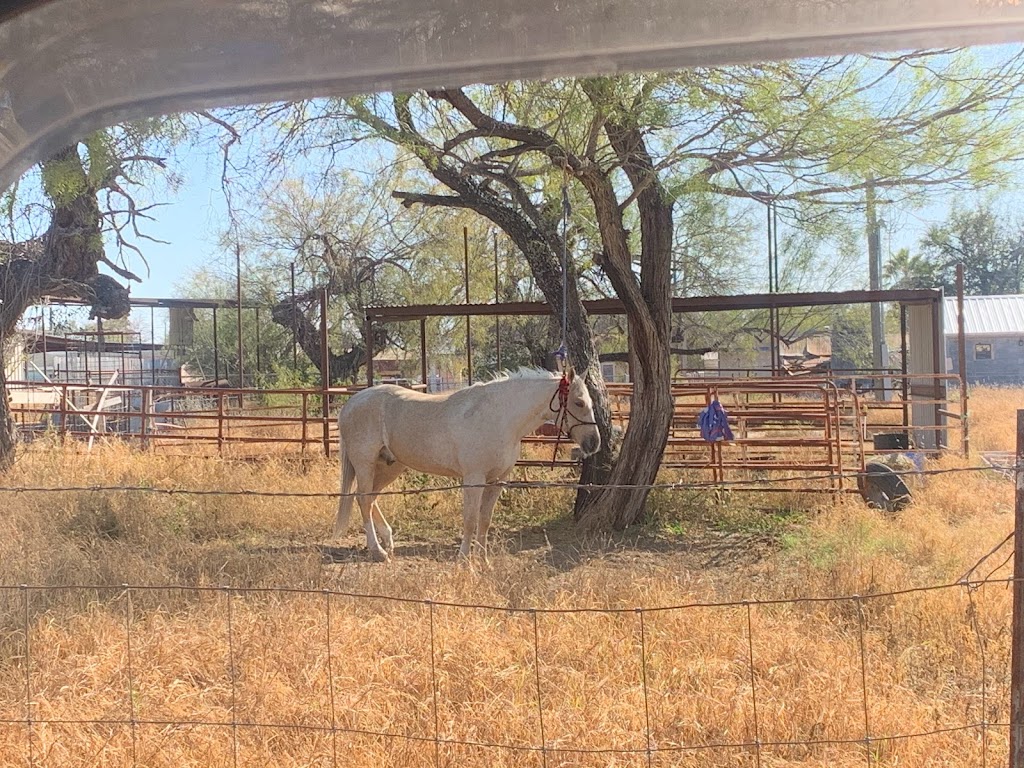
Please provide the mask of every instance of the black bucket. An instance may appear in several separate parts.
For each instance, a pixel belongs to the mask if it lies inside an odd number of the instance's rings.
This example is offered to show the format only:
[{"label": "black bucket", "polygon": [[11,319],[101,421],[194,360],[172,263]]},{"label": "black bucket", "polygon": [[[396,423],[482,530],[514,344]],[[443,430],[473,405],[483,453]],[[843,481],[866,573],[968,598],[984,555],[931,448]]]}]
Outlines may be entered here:
[{"label": "black bucket", "polygon": [[904,451],[909,450],[909,433],[901,432],[875,434],[872,439],[874,449],[878,451]]}]

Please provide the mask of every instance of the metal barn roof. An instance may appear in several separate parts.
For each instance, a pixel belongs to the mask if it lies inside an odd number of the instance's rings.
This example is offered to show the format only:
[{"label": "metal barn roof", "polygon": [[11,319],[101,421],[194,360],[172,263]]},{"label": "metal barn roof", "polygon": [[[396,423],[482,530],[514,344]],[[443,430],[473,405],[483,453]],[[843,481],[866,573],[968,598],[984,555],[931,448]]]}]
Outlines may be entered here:
[{"label": "metal barn roof", "polygon": [[[965,335],[982,335],[1017,334],[1024,335],[1024,295],[991,295],[989,296],[968,296],[964,298]],[[944,330],[946,335],[957,335],[957,303],[955,297],[946,297],[944,304]]]}]

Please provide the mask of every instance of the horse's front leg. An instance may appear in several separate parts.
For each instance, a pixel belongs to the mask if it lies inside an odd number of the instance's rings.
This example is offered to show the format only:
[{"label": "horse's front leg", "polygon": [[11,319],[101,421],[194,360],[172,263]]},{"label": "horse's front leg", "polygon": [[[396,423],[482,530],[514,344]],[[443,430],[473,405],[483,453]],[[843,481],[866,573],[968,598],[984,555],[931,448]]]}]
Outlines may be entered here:
[{"label": "horse's front leg", "polygon": [[459,553],[460,559],[468,559],[471,553],[473,541],[477,531],[479,517],[484,490],[483,486],[485,478],[473,478],[467,477],[463,479],[465,487],[463,489],[464,508],[463,513],[463,538]]}]

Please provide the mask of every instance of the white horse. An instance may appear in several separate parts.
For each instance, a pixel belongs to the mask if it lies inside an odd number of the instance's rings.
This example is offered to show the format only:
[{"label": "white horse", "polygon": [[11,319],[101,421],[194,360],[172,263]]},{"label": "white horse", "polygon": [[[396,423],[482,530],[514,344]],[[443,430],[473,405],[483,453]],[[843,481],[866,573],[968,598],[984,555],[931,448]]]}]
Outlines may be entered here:
[{"label": "white horse", "polygon": [[[463,491],[463,536],[459,557],[468,558],[474,543],[486,557],[486,535],[502,483],[510,474],[520,454],[521,439],[552,417],[565,425],[565,433],[588,456],[600,449],[601,439],[594,418],[592,401],[582,378],[568,370],[566,388],[560,385],[561,377],[548,371],[526,369],[457,391],[429,395],[398,386],[383,384],[361,391],[349,399],[339,413],[342,494],[333,534],[340,538],[349,528],[353,498],[359,499],[370,558],[384,562],[393,548],[392,530],[375,502],[379,493],[407,469],[459,479],[467,486]],[[350,491],[355,480],[356,494]]]}]

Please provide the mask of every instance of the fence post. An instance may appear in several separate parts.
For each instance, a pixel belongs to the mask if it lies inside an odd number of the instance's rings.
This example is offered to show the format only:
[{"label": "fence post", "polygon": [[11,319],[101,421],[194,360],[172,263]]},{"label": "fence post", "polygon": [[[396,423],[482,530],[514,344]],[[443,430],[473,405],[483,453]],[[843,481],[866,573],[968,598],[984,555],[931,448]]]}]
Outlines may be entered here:
[{"label": "fence post", "polygon": [[152,389],[143,386],[141,394],[141,420],[140,425],[141,447],[146,450],[149,446],[149,417],[152,404]]},{"label": "fence post", "polygon": [[60,407],[60,432],[61,442],[63,445],[66,441],[68,430],[68,425],[67,423],[69,410],[68,403],[68,383],[61,384]]},{"label": "fence post", "polygon": [[969,388],[967,376],[966,357],[966,346],[964,304],[964,262],[959,262],[956,266],[956,287],[958,314],[957,337],[958,361],[958,373],[960,380],[961,443],[964,457],[969,459],[970,453],[969,422]]},{"label": "fence post", "polygon": [[320,332],[321,354],[321,391],[322,439],[324,455],[329,458],[330,454],[330,397],[329,390],[331,382],[330,375],[330,363],[328,341],[328,328],[327,317],[329,297],[328,290],[325,286],[321,291],[320,300]]},{"label": "fence post", "polygon": [[308,393],[304,390],[301,394],[301,453],[305,454],[306,450],[307,440],[308,410]]},{"label": "fence post", "polygon": [[217,392],[217,435],[218,455],[223,455],[224,433],[224,418],[225,414],[224,405],[224,396],[222,392]]},{"label": "fence post", "polygon": [[1017,410],[1017,421],[1015,472],[1015,517],[1014,540],[1011,641],[1010,759],[1010,768],[1024,768],[1024,410]]}]

